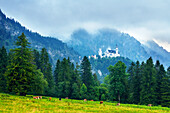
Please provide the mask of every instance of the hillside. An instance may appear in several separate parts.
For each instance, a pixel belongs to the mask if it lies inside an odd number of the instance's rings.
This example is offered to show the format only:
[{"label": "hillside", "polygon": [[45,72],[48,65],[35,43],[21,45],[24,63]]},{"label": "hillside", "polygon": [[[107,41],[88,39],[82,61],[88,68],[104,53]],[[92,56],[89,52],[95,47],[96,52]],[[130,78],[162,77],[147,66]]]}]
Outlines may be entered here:
[{"label": "hillside", "polygon": [[170,108],[154,106],[151,107],[142,105],[124,104],[120,104],[120,106],[116,106],[117,103],[105,102],[104,100],[103,104],[100,104],[100,101],[92,101],[88,100],[84,102],[84,100],[65,99],[61,99],[61,101],[57,98],[52,97],[51,101],[50,102],[49,97],[43,96],[42,99],[33,99],[33,95],[28,95],[25,97],[21,96],[17,96],[13,95],[5,94],[0,93],[0,112],[13,112],[17,113],[34,112],[38,113],[41,112],[49,112],[47,113],[60,112],[76,113],[95,112],[99,113],[103,112],[108,113],[114,112],[119,113],[152,113],[150,112],[159,113],[168,113],[170,112]]},{"label": "hillside", "polygon": [[70,57],[70,60],[73,62],[78,62],[78,58],[79,54],[71,48],[67,46],[67,44],[55,38],[50,37],[46,37],[42,36],[39,34],[31,31],[27,29],[18,22],[17,22],[13,19],[7,18],[5,14],[4,15],[0,9],[0,42],[0,47],[5,46],[9,52],[9,49],[14,48],[14,43],[17,37],[23,32],[26,36],[31,44],[31,48],[35,49],[40,50],[44,47],[46,48],[49,54],[52,59],[53,63],[53,67],[55,64],[57,59],[62,59],[65,57]]},{"label": "hillside", "polygon": [[101,58],[97,59],[91,58],[90,60],[90,64],[91,62],[93,72],[94,72],[96,73],[98,78],[100,82],[103,82],[105,76],[106,77],[109,73],[109,72],[107,68],[111,65],[115,66],[114,65],[119,61],[121,61],[128,67],[126,68],[127,70],[130,65],[132,61],[130,59],[122,57],[118,57],[114,58],[114,57],[112,58]]},{"label": "hillside", "polygon": [[[149,43],[148,44],[148,45],[153,48],[148,48],[147,46],[143,45],[133,37],[125,33],[122,33],[116,30],[112,29],[104,29],[98,30],[98,32],[94,34],[91,34],[87,32],[87,31],[83,29],[80,29],[72,33],[71,40],[67,42],[69,46],[76,50],[77,51],[83,56],[86,55],[90,56],[93,55],[97,55],[98,53],[99,48],[101,48],[103,52],[104,51],[109,47],[112,49],[115,49],[117,44],[119,51],[119,52],[121,56],[126,58],[127,57],[133,61],[135,61],[139,60],[140,62],[145,60],[152,56],[154,61],[158,60],[162,63],[167,67],[168,67],[170,63],[166,62],[169,61],[170,61],[170,53],[163,49],[164,48],[159,47],[159,45],[155,43],[153,47],[153,44]],[[167,54],[162,54],[162,52],[166,53]],[[159,51],[157,51],[157,48],[159,48]],[[157,46],[156,50],[155,47],[155,46]],[[154,48],[154,52],[153,50]]]}]

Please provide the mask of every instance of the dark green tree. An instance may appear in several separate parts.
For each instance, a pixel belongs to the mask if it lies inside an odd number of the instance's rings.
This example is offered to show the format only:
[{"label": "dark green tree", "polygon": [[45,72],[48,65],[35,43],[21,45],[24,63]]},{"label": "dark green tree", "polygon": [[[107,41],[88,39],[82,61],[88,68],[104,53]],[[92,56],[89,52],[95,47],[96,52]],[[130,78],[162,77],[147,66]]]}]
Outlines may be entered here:
[{"label": "dark green tree", "polygon": [[23,32],[22,35],[18,37],[17,41],[16,42],[16,46],[18,46],[19,47],[11,50],[13,53],[13,58],[12,58],[8,67],[8,69],[5,74],[7,78],[7,86],[9,91],[12,92],[18,93],[23,96],[25,96],[30,88],[31,88],[30,85],[31,81],[34,79],[35,75],[36,66],[34,65],[33,60],[33,55],[31,49],[29,47],[30,44],[26,38],[26,37]]},{"label": "dark green tree", "polygon": [[54,78],[56,86],[58,85],[58,77],[61,70],[61,64],[59,59],[58,58],[54,72]]},{"label": "dark green tree", "polygon": [[126,88],[125,90],[127,83],[126,85],[127,81],[126,69],[126,65],[123,62],[119,61],[113,66],[111,64],[108,68],[109,72],[110,72],[109,77],[109,96],[111,101],[115,100],[120,102],[121,97],[122,99],[122,103],[125,99],[125,95],[124,95],[126,92]]},{"label": "dark green tree", "polygon": [[7,70],[8,60],[8,56],[5,48],[3,45],[2,50],[0,47],[0,92],[6,92],[6,82],[5,71]]},{"label": "dark green tree", "polygon": [[140,101],[140,95],[141,88],[141,84],[140,80],[141,82],[140,69],[140,65],[139,61],[137,61],[135,67],[135,72],[133,82],[133,102],[134,104],[138,104]]},{"label": "dark green tree", "polygon": [[80,93],[81,99],[87,99],[87,88],[85,84],[83,82],[82,88],[81,86]]},{"label": "dark green tree", "polygon": [[55,86],[54,88],[55,84],[54,86],[55,82],[54,84],[54,78],[52,74],[52,67],[49,61],[49,57],[46,49],[44,48],[42,48],[40,56],[40,67],[41,71],[44,75],[44,80],[45,78],[48,83],[48,87],[45,89],[45,93],[48,95],[54,95],[55,91]]},{"label": "dark green tree", "polygon": [[77,84],[78,83],[74,83],[72,86],[72,93],[71,98],[75,99],[79,99],[80,97],[80,89]]},{"label": "dark green tree", "polygon": [[40,56],[40,55],[39,51],[38,51],[34,49],[33,51],[34,61],[37,67],[37,69],[41,69]]},{"label": "dark green tree", "polygon": [[[134,85],[133,81],[134,83],[135,71],[135,64],[136,63],[132,62],[127,72],[128,74],[129,72],[128,79],[128,91],[129,97],[128,95],[128,100],[130,103],[134,103]],[[135,85],[135,87],[136,87],[136,86]]]},{"label": "dark green tree", "polygon": [[87,57],[85,55],[81,64],[81,76],[82,82],[86,85],[87,89],[87,90],[92,86],[94,86],[94,79],[92,75],[91,69],[91,65]]},{"label": "dark green tree", "polygon": [[144,70],[144,72],[141,77],[142,77],[141,81],[141,85],[140,100],[141,102],[139,103],[144,104],[151,104],[155,105],[156,103],[156,71],[154,67],[152,58],[150,57],[147,61],[143,70]]},{"label": "dark green tree", "polygon": [[165,107],[170,107],[170,67],[168,67],[167,72],[167,74],[164,74],[164,69],[162,64],[160,67],[160,71],[161,69],[163,73],[162,74],[163,76],[162,81],[160,86],[161,98],[161,105]]},{"label": "dark green tree", "polygon": [[45,93],[45,89],[47,89],[48,85],[47,81],[44,79],[44,75],[43,74],[40,70],[41,69],[39,69],[35,71],[35,75],[36,75],[33,80],[32,80],[30,84],[31,88],[29,92],[32,94],[39,94],[44,95]]}]

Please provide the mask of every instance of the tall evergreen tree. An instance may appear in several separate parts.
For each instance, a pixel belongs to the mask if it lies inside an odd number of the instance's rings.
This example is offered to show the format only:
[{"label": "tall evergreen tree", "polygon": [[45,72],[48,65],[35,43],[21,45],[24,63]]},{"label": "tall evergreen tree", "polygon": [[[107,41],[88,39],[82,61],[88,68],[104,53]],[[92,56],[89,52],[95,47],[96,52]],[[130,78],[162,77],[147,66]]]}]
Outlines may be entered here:
[{"label": "tall evergreen tree", "polygon": [[161,103],[161,87],[163,80],[164,76],[165,78],[166,73],[162,64],[161,66],[160,63],[157,63],[155,67],[157,72],[156,77],[156,102],[159,106]]},{"label": "tall evergreen tree", "polygon": [[140,83],[141,79],[140,72],[140,64],[138,60],[136,63],[135,70],[135,74],[133,82],[133,103],[138,104],[140,101],[140,95],[141,87],[140,89],[141,85],[141,81]]},{"label": "tall evergreen tree", "polygon": [[83,84],[80,90],[81,99],[87,99],[87,88],[85,84],[83,82]]},{"label": "tall evergreen tree", "polygon": [[6,92],[6,82],[5,71],[7,70],[8,60],[8,56],[5,48],[3,45],[2,50],[0,47],[0,92]]},{"label": "tall evergreen tree", "polygon": [[129,72],[128,81],[128,93],[129,95],[128,98],[129,96],[128,100],[130,103],[134,103],[134,84],[133,83],[135,75],[135,64],[136,63],[132,62],[127,72],[128,74]]},{"label": "tall evergreen tree", "polygon": [[41,67],[40,59],[40,55],[39,51],[38,51],[34,49],[33,51],[34,61],[37,67],[37,69],[41,69],[41,68],[40,65]]},{"label": "tall evergreen tree", "polygon": [[94,79],[92,75],[91,69],[91,65],[87,57],[85,55],[81,64],[81,72],[82,70],[81,75],[82,81],[87,87],[88,90],[91,86],[95,86],[94,85],[93,81]]},{"label": "tall evergreen tree", "polygon": [[59,59],[58,58],[54,72],[54,78],[56,86],[58,85],[58,77],[61,70],[61,64]]},{"label": "tall evergreen tree", "polygon": [[170,66],[167,70],[167,74],[164,74],[164,69],[162,64],[160,67],[160,70],[162,70],[162,74],[163,76],[162,81],[160,86],[161,98],[161,105],[165,107],[170,107]]},{"label": "tall evergreen tree", "polygon": [[45,90],[46,94],[49,95],[54,95],[55,91],[54,83],[55,85],[54,80],[54,78],[52,74],[52,67],[49,61],[49,57],[46,49],[44,48],[42,48],[40,56],[40,67],[41,71],[44,75],[44,77],[48,83],[48,86]]},{"label": "tall evergreen tree", "polygon": [[150,57],[147,61],[145,66],[143,75],[142,80],[141,88],[140,97],[141,104],[156,104],[155,100],[156,102],[156,72],[154,67],[152,58]]},{"label": "tall evergreen tree", "polygon": [[125,72],[126,72],[126,65],[120,61],[119,61],[113,66],[109,66],[108,69],[110,73],[109,76],[109,93],[110,99],[111,101],[115,100],[120,102],[121,97],[123,101],[124,97],[123,96],[126,92],[126,88],[125,90],[127,83],[126,85],[127,80],[127,76]]},{"label": "tall evergreen tree", "polygon": [[36,67],[33,63],[33,57],[31,49],[29,48],[29,44],[30,44],[26,38],[26,37],[23,32],[22,35],[18,37],[16,44],[16,46],[18,46],[19,47],[11,50],[13,52],[14,56],[10,62],[8,69],[5,74],[7,77],[7,84],[8,90],[13,92],[18,93],[21,95],[25,96],[27,93],[27,92],[31,87],[30,88],[30,84],[32,80],[33,78],[34,80]]},{"label": "tall evergreen tree", "polygon": [[58,81],[57,85],[58,83],[58,87],[61,87],[61,89],[57,88],[58,96],[62,97],[66,96],[64,97],[71,97],[71,87],[72,89],[71,83],[72,79],[71,74],[72,76],[71,68],[70,64],[71,66],[71,64],[69,60],[68,58],[68,61],[65,57],[61,63],[60,62],[60,67],[58,73],[56,70],[55,73],[57,72],[58,74],[57,81]]}]

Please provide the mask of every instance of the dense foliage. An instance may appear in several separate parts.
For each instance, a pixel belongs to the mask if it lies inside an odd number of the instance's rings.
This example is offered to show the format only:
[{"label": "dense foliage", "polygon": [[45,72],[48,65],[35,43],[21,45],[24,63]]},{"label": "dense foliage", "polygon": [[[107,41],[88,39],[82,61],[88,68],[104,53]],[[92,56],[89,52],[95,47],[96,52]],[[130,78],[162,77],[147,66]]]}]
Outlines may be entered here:
[{"label": "dense foliage", "polygon": [[[49,95],[64,98],[66,97],[76,99],[102,100],[117,101],[123,103],[142,104],[147,105],[147,104],[167,106],[170,107],[170,66],[165,72],[164,66],[157,61],[155,66],[151,57],[145,62],[140,63],[138,60],[135,64],[133,61],[127,70],[126,68],[127,66],[122,61],[118,61],[115,65],[111,65],[107,68],[110,73],[104,78],[104,83],[100,84],[96,74],[92,72],[92,68],[89,59],[85,56],[82,61],[80,65],[77,64],[75,65],[71,62],[69,57],[62,60],[57,60],[55,68],[54,73],[52,73],[52,68],[48,54],[46,48],[42,48],[40,52],[36,50],[31,50],[29,41],[23,33],[16,41],[16,48],[11,50],[8,55],[4,46],[0,50],[0,88],[0,92],[6,92],[18,94],[20,95],[33,94]],[[102,59],[99,60],[102,61]]]},{"label": "dense foliage", "polygon": [[128,67],[125,69],[129,69],[128,68],[132,62],[129,58],[121,57],[117,57],[109,58],[111,57],[106,58],[102,58],[98,57],[97,59],[91,58],[90,57],[90,62],[92,66],[92,70],[95,71],[100,82],[103,83],[104,79],[104,77],[105,77],[109,74],[109,70],[107,69],[110,65],[114,65],[119,61],[123,62]]}]

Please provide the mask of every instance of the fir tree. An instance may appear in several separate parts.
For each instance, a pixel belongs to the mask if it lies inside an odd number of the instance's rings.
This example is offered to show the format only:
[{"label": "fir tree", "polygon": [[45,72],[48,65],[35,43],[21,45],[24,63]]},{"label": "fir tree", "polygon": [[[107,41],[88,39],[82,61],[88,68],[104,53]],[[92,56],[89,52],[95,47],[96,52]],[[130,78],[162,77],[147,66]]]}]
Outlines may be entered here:
[{"label": "fir tree", "polygon": [[39,51],[38,51],[34,49],[33,52],[34,57],[34,61],[37,67],[37,69],[41,69],[40,56],[40,55]]},{"label": "fir tree", "polygon": [[5,72],[7,69],[8,61],[8,57],[5,47],[3,46],[1,50],[0,48],[0,92],[6,92],[6,81]]},{"label": "fir tree", "polygon": [[93,81],[94,79],[92,75],[91,69],[91,65],[87,57],[85,56],[83,59],[82,63],[81,64],[81,75],[82,81],[87,87],[88,90],[91,86],[95,86],[94,85]]},{"label": "fir tree", "polygon": [[124,93],[126,93],[126,89],[125,88],[127,87],[124,87],[128,84],[124,84],[127,82],[127,75],[125,74],[126,70],[126,65],[120,61],[119,61],[113,66],[109,66],[108,69],[110,73],[109,76],[110,80],[109,81],[109,93],[110,99],[111,101],[115,100],[120,102],[121,97],[122,99],[126,97],[123,97]]},{"label": "fir tree", "polygon": [[58,77],[61,70],[61,64],[59,59],[58,58],[54,72],[54,76],[56,87],[58,84]]},{"label": "fir tree", "polygon": [[140,95],[141,87],[140,89],[141,85],[141,82],[140,84],[141,79],[140,72],[140,65],[139,61],[136,62],[135,71],[135,75],[133,81],[133,103],[138,104],[140,101]]},{"label": "fir tree", "polygon": [[33,57],[32,52],[29,47],[29,43],[30,44],[26,38],[26,37],[23,32],[22,35],[18,37],[16,44],[16,46],[18,46],[19,47],[11,50],[13,53],[13,58],[12,58],[8,67],[8,69],[5,74],[7,77],[7,84],[8,90],[13,92],[18,93],[21,95],[25,96],[26,95],[28,90],[31,88],[30,85],[31,81],[34,79],[35,75],[36,66],[33,63]]},{"label": "fir tree", "polygon": [[81,99],[87,99],[87,88],[85,84],[83,82],[82,88],[81,86],[80,93]]},{"label": "fir tree", "polygon": [[[161,98],[161,105],[165,107],[170,107],[170,66],[167,70],[167,74],[164,74],[164,69],[162,64],[160,67],[160,71],[161,69],[163,73],[162,74],[163,76],[162,81],[160,86]],[[161,68],[162,66],[162,70]]]},{"label": "fir tree", "polygon": [[144,72],[141,77],[142,77],[142,78],[141,82],[142,81],[141,87],[140,98],[141,104],[155,104],[156,102],[155,103],[156,99],[156,73],[153,63],[151,56],[147,61],[145,66],[144,68]]},{"label": "fir tree", "polygon": [[128,74],[129,72],[128,81],[128,92],[129,96],[128,100],[130,103],[134,103],[134,85],[133,81],[134,83],[135,71],[135,64],[136,63],[132,62],[127,72]]},{"label": "fir tree", "polygon": [[75,99],[79,99],[80,97],[80,90],[77,84],[78,83],[74,83],[72,86],[72,94],[71,98]]},{"label": "fir tree", "polygon": [[46,94],[50,95],[54,95],[55,91],[54,84],[54,78],[52,74],[52,67],[49,61],[49,57],[46,49],[44,48],[42,48],[40,56],[40,67],[41,71],[44,75],[44,80],[45,78],[48,83],[48,86],[45,90]]}]

